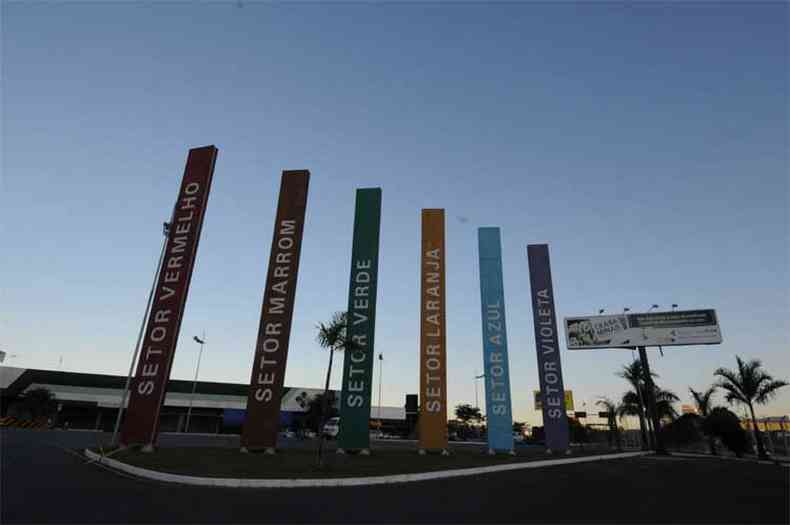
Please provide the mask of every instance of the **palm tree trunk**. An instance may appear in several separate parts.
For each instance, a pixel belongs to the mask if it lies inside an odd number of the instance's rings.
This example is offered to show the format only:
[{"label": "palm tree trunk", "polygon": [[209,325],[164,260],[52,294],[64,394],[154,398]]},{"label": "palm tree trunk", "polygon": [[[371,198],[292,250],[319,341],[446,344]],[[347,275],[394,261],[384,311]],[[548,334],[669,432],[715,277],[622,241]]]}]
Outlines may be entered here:
[{"label": "palm tree trunk", "polygon": [[322,400],[322,410],[319,422],[318,434],[319,438],[318,459],[318,463],[319,467],[323,466],[323,457],[322,455],[324,438],[323,435],[323,428],[325,424],[328,410],[328,393],[332,367],[334,348],[330,348],[329,351],[330,356],[329,359],[329,363],[326,377],[324,394]]},{"label": "palm tree trunk", "polygon": [[761,459],[767,459],[767,455],[764,446],[762,442],[761,436],[758,428],[754,410],[752,405],[750,402],[748,405],[750,410],[753,426],[753,431],[756,441],[758,452],[758,457]]},{"label": "palm tree trunk", "polygon": [[648,439],[648,434],[646,428],[646,421],[644,415],[643,408],[640,403],[638,416],[642,442],[642,450],[649,450],[650,446]]}]

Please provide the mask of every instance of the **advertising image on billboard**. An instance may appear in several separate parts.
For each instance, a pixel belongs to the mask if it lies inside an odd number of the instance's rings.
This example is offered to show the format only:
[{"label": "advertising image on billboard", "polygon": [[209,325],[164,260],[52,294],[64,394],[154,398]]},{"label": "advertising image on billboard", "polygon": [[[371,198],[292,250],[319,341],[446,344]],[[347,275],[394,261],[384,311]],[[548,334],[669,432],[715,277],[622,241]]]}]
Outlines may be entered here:
[{"label": "advertising image on billboard", "polygon": [[604,348],[630,348],[638,346],[669,346],[721,344],[722,338],[715,310],[688,310],[680,311],[610,315],[565,318],[565,328],[567,348],[573,350]]}]

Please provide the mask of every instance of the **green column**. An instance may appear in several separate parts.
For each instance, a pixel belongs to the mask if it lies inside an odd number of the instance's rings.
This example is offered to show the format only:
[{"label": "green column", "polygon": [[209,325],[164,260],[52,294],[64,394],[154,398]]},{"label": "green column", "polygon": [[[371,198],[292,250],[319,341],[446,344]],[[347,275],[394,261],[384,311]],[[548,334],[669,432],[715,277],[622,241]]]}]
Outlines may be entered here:
[{"label": "green column", "polygon": [[381,188],[376,188],[357,189],[348,306],[349,335],[357,344],[356,350],[344,354],[344,361],[340,413],[340,430],[338,438],[338,447],[344,449],[369,449],[369,422],[371,410],[372,374],[374,358],[374,338],[381,204]]}]

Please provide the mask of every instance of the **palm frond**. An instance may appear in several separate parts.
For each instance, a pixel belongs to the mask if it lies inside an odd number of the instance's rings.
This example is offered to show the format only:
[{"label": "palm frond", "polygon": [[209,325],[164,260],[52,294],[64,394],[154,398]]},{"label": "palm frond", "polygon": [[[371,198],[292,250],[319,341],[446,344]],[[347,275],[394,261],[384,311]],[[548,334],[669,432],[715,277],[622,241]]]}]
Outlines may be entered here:
[{"label": "palm frond", "polygon": [[695,391],[693,388],[689,388],[698,410],[699,414],[703,416],[707,416],[712,408],[712,397],[718,387],[713,386],[702,392]]},{"label": "palm frond", "polygon": [[775,380],[769,376],[769,380],[761,385],[754,399],[756,403],[762,404],[770,400],[776,396],[778,390],[783,387],[788,385],[787,381],[779,380]]}]

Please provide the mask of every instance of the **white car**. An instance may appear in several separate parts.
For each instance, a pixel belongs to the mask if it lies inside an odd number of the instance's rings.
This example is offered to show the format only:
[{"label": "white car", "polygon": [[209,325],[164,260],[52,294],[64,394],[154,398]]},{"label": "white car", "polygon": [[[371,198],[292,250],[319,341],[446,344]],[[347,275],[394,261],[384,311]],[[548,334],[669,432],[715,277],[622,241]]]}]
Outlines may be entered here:
[{"label": "white car", "polygon": [[326,422],[323,428],[322,436],[326,437],[330,439],[336,439],[338,435],[339,431],[339,417],[333,417]]}]

